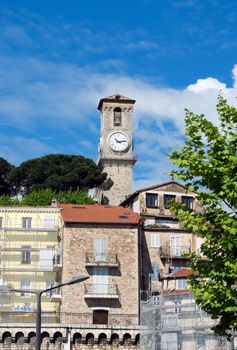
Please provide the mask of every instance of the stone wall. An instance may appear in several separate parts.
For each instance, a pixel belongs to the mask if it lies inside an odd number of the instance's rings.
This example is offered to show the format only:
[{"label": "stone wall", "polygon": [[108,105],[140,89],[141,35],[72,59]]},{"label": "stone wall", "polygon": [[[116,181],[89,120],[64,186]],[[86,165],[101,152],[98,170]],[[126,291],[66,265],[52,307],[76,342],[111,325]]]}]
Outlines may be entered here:
[{"label": "stone wall", "polygon": [[[129,327],[113,328],[98,326],[85,327],[57,325],[56,325],[44,326],[43,325],[41,335],[42,335],[41,350],[69,350],[104,349],[108,350],[117,349],[117,348],[126,350],[131,349],[139,349],[140,335],[139,327]],[[35,342],[35,327],[29,326],[30,325],[20,326],[19,324],[13,325],[0,325],[0,349],[9,350],[34,350]]]},{"label": "stone wall", "polygon": [[104,203],[108,203],[111,205],[119,205],[127,196],[131,194],[132,190],[132,183],[133,161],[127,161],[122,159],[124,155],[121,155],[121,160],[103,160],[102,165],[103,163],[103,171],[107,173],[109,178],[113,181],[113,186],[108,190],[103,190],[103,199]]},{"label": "stone wall", "polygon": [[[61,310],[62,315],[67,314],[67,323],[91,324],[93,311],[100,309],[109,311],[109,324],[137,325],[139,320],[139,274],[138,265],[139,261],[138,256],[138,231],[137,227],[130,225],[110,225],[76,224],[71,227],[66,227],[64,231],[63,246],[63,261],[62,280],[65,281],[77,275],[89,275],[90,279],[82,283],[64,287],[61,291],[62,295]],[[109,285],[116,285],[118,290],[117,297],[106,296],[101,298],[91,295],[91,297],[86,297],[85,286],[89,284],[93,284],[93,266],[86,265],[86,254],[93,254],[93,240],[99,237],[106,237],[108,240],[108,253],[112,256],[117,257],[118,261],[117,266],[108,266],[108,280]],[[84,314],[86,318],[80,319],[76,319],[76,314]],[[62,317],[61,322],[65,322]]]}]

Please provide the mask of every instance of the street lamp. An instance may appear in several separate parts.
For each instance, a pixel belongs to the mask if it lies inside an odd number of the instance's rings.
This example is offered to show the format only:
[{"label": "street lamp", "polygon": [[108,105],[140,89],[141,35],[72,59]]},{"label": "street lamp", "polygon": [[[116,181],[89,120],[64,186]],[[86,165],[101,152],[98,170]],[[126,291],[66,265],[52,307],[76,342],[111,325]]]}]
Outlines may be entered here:
[{"label": "street lamp", "polygon": [[0,288],[0,292],[13,292],[26,293],[35,294],[36,296],[37,301],[36,310],[36,335],[35,346],[35,350],[40,350],[41,346],[41,297],[43,293],[68,285],[79,283],[88,279],[90,277],[86,275],[79,275],[66,282],[53,286],[44,290],[21,289],[16,289],[5,286],[1,286]]}]

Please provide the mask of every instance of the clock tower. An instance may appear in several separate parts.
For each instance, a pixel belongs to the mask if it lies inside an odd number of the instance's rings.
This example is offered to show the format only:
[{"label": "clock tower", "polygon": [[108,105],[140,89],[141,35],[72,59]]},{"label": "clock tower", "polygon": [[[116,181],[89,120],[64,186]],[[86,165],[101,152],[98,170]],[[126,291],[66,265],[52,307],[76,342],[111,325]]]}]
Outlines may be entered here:
[{"label": "clock tower", "polygon": [[132,120],[133,106],[136,101],[119,94],[100,99],[98,110],[100,111],[101,123],[101,134],[99,142],[99,164],[113,182],[112,187],[108,190],[100,190],[100,202],[104,203],[104,204],[117,205],[125,199],[132,191],[132,171],[136,160],[133,154],[132,125]]}]

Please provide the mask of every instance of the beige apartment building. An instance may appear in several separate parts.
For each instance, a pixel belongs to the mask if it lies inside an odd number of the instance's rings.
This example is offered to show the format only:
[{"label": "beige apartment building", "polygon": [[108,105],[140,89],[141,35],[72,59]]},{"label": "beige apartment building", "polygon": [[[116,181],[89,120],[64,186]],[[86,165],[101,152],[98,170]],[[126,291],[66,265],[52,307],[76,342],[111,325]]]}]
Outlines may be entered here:
[{"label": "beige apartment building", "polygon": [[[0,284],[15,289],[45,289],[56,283],[60,278],[62,263],[60,259],[61,253],[61,247],[62,229],[61,224],[60,209],[55,207],[21,207],[14,206],[10,207],[0,207]],[[0,314],[1,323],[16,322],[22,323],[34,321],[35,317],[36,300],[35,295],[24,293],[1,293]],[[57,299],[48,294],[42,296],[43,321],[56,322],[59,318],[59,304]]]}]

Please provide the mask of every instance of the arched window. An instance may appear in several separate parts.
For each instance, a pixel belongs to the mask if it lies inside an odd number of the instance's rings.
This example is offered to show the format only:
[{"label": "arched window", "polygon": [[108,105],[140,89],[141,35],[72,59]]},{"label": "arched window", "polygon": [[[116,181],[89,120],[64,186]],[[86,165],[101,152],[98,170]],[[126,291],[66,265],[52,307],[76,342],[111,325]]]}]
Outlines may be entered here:
[{"label": "arched window", "polygon": [[121,126],[122,124],[122,113],[121,108],[117,107],[114,110],[114,126]]},{"label": "arched window", "polygon": [[73,336],[73,344],[75,345],[83,343],[82,342],[82,335],[79,333],[75,333]]}]

